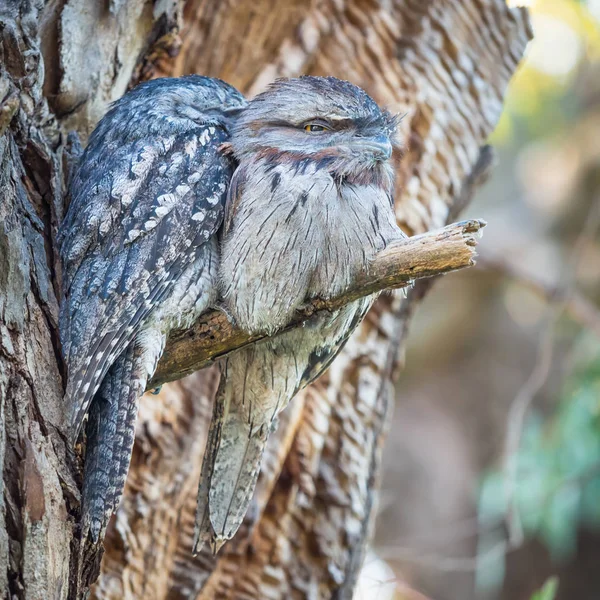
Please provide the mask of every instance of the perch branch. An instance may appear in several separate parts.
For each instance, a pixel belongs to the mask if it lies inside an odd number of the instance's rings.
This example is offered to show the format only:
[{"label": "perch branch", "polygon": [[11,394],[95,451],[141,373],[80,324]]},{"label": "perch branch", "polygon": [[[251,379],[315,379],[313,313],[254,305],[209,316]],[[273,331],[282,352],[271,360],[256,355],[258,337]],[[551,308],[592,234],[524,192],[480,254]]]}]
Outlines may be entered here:
[{"label": "perch branch", "polygon": [[[378,254],[368,270],[359,277],[351,288],[332,299],[313,299],[297,312],[296,318],[285,329],[300,326],[318,312],[325,310],[332,311],[362,297],[389,289],[406,287],[415,279],[435,276],[474,265],[475,247],[481,230],[486,222],[479,220],[469,220],[452,224],[441,229],[396,242]],[[232,325],[222,311],[212,311],[201,316],[190,329],[174,332],[170,336],[154,377],[149,384],[148,390],[164,383],[178,379],[209,365],[219,358],[238,348],[266,337],[265,335],[250,335]]]}]

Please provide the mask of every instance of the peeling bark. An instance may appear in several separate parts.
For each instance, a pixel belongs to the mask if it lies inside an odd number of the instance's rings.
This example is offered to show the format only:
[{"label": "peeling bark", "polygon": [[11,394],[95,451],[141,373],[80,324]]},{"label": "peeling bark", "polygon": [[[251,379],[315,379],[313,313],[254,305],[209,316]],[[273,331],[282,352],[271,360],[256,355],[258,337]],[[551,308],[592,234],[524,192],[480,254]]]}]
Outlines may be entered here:
[{"label": "peeling bark", "polygon": [[[503,93],[530,35],[525,11],[508,9],[503,0],[365,0],[221,1],[215,0],[163,1],[6,0],[0,9],[0,391],[0,589],[3,597],[22,599],[71,598],[82,460],[67,445],[62,399],[64,374],[57,334],[57,294],[60,278],[55,249],[56,230],[63,214],[64,189],[71,158],[67,132],[77,130],[83,141],[112,101],[140,78],[196,72],[223,78],[247,93],[255,93],[276,75],[331,74],[346,78],[368,90],[381,104],[406,115],[400,127],[407,147],[398,171],[397,215],[408,233],[422,233],[455,219],[489,162],[481,148],[500,115]],[[91,592],[96,599],[350,598],[374,515],[381,448],[389,415],[391,378],[398,368],[398,352],[424,285],[416,286],[405,303],[395,296],[382,297],[328,373],[289,404],[269,445],[252,509],[236,538],[217,556],[190,556],[195,497],[216,375],[212,367],[143,398],[132,467],[123,503],[110,526],[100,578]]]}]

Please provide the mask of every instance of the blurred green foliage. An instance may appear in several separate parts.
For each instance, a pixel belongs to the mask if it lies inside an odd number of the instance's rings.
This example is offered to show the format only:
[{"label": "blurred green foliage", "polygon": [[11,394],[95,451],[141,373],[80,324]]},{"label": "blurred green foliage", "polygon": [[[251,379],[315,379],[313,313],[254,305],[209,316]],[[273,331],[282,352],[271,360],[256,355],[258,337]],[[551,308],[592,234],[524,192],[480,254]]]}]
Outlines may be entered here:
[{"label": "blurred green foliage", "polygon": [[[556,411],[546,419],[538,412],[532,411],[524,429],[518,454],[514,459],[518,462],[514,492],[514,503],[526,536],[539,538],[546,544],[555,560],[559,561],[571,558],[576,550],[577,531],[581,526],[600,529],[600,341],[591,334],[583,333],[577,341],[573,352],[571,373],[566,380]],[[490,473],[484,478],[479,499],[479,515],[481,524],[501,524],[507,512],[505,472],[499,469]],[[487,547],[484,531],[481,537],[481,549]],[[504,564],[495,564],[496,570],[503,571]],[[497,528],[488,534],[497,539]],[[488,582],[497,578],[486,576]],[[486,564],[487,570],[495,565]]]},{"label": "blurred green foliage", "polygon": [[558,579],[553,577],[546,582],[543,587],[532,596],[530,600],[554,600],[556,596],[558,589]]}]

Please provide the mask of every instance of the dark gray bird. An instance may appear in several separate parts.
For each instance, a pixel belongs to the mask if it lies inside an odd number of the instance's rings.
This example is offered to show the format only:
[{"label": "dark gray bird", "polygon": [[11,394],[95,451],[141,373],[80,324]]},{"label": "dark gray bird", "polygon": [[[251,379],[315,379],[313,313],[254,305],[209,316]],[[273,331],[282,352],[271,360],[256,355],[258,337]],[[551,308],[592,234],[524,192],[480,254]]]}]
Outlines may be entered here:
[{"label": "dark gray bird", "polygon": [[[393,206],[392,140],[395,132],[395,119],[383,110],[360,88],[334,78],[307,77],[278,81],[250,102],[233,125],[231,144],[238,165],[228,191],[219,275],[220,292],[227,310],[239,327],[253,333],[271,333],[289,323],[297,308],[312,297],[331,298],[350,286],[355,278],[388,243],[404,235],[396,224]],[[235,534],[242,521],[254,491],[267,438],[279,413],[296,393],[326,369],[372,304],[374,297],[358,300],[331,314],[315,316],[305,326],[232,353],[224,361],[202,469],[197,508],[195,552],[207,541],[215,552]]]},{"label": "dark gray bird", "polygon": [[226,190],[234,169],[234,162],[218,150],[228,140],[231,117],[247,104],[239,92],[221,80],[192,76],[179,79],[161,79],[142,84],[116,102],[91,135],[89,144],[79,163],[69,189],[70,204],[60,232],[59,242],[63,267],[63,296],[60,315],[60,335],[68,371],[66,398],[70,412],[72,441],[76,442],[88,411],[86,455],[82,496],[82,540],[89,533],[94,543],[103,537],[109,517],[118,505],[130,463],[139,400],[163,350],[166,337],[173,327],[186,327],[217,300],[218,250],[216,233],[222,222]]}]

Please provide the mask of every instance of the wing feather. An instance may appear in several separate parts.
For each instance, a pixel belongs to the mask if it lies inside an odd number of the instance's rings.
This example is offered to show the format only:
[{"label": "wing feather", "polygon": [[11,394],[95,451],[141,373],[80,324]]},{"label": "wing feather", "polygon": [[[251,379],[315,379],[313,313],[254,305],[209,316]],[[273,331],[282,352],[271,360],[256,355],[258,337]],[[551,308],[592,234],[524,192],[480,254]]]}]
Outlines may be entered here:
[{"label": "wing feather", "polygon": [[134,338],[155,307],[167,299],[179,274],[197,258],[200,248],[215,235],[222,222],[226,190],[234,168],[233,159],[220,153],[218,148],[229,138],[225,127],[216,124],[177,120],[177,127],[166,128],[162,135],[148,135],[148,127],[141,122],[139,135],[119,136],[119,118],[126,118],[114,108],[112,112],[113,127],[109,128],[102,122],[83,157],[71,187],[71,202],[61,232],[61,255],[63,262],[63,303],[61,307],[61,335],[68,374],[66,397],[70,405],[73,437],[77,436],[92,399],[111,365]]}]

